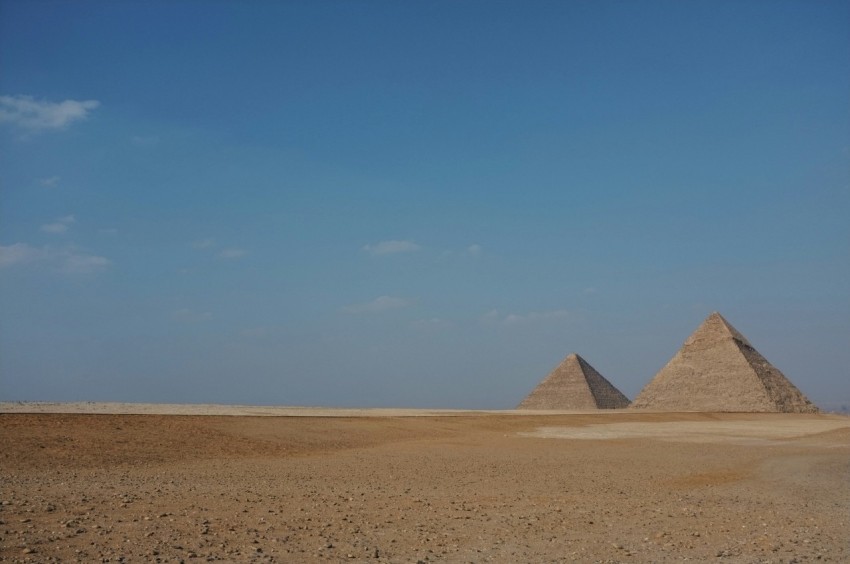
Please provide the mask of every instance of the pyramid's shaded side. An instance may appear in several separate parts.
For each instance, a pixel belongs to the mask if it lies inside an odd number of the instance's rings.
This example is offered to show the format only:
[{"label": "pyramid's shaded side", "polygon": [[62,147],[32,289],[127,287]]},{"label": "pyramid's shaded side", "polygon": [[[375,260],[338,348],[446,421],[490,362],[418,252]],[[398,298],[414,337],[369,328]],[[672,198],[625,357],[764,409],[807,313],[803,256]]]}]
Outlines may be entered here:
[{"label": "pyramid's shaded side", "polygon": [[519,405],[517,409],[562,410],[583,410],[625,408],[629,405],[629,400],[586,361],[576,354],[571,354],[544,379]]},{"label": "pyramid's shaded side", "polygon": [[686,341],[680,350],[640,393],[631,407],[674,411],[798,412],[816,412],[817,408],[776,368],[769,363],[747,340],[718,313],[712,313]]}]

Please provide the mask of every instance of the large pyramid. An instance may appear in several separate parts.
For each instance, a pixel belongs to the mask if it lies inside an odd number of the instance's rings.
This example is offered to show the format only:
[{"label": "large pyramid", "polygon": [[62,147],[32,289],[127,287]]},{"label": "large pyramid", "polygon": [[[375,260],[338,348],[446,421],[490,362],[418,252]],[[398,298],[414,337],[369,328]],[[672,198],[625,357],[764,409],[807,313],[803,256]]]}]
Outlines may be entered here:
[{"label": "large pyramid", "polygon": [[558,410],[582,410],[624,408],[629,405],[629,400],[578,354],[570,354],[520,403],[517,409]]},{"label": "large pyramid", "polygon": [[818,412],[817,408],[777,369],[752,347],[745,337],[732,327],[719,313],[713,312],[686,341],[677,353],[644,388],[633,402],[632,407],[672,411],[765,412]]}]

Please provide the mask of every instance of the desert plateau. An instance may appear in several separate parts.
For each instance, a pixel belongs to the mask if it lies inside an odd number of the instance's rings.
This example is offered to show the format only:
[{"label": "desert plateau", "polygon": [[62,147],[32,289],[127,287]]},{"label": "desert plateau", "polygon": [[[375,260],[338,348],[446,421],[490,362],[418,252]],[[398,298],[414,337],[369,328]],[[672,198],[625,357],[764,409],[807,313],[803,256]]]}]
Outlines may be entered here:
[{"label": "desert plateau", "polygon": [[300,409],[187,407],[181,416],[179,407],[76,406],[4,404],[0,420],[0,560],[11,562],[561,562],[847,562],[850,555],[850,418],[827,414],[663,413],[627,410],[579,413]]}]

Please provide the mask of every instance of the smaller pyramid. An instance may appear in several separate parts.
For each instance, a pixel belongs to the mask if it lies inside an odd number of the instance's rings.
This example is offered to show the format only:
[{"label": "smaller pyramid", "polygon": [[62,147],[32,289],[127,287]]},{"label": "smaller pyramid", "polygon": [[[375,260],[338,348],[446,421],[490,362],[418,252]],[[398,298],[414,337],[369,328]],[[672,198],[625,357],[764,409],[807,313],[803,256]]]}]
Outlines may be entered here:
[{"label": "smaller pyramid", "polygon": [[691,335],[676,354],[643,389],[633,403],[631,407],[671,411],[764,412],[818,412],[817,408],[777,369],[758,352],[745,337],[715,311]]},{"label": "smaller pyramid", "polygon": [[542,410],[585,410],[626,408],[630,401],[616,388],[578,354],[573,353],[568,356],[518,405],[517,409]]}]

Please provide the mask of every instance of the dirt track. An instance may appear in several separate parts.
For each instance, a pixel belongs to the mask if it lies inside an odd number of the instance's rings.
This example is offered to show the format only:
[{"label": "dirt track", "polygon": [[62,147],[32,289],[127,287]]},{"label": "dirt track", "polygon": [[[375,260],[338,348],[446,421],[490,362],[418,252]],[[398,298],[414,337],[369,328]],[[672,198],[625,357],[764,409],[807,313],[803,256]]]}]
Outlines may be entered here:
[{"label": "dirt track", "polygon": [[265,417],[7,413],[0,416],[0,559],[10,561],[243,561],[540,562],[545,561],[618,562],[726,561],[735,562],[850,561],[850,418],[824,415],[657,414],[627,412],[563,415],[476,414],[422,417]]}]

